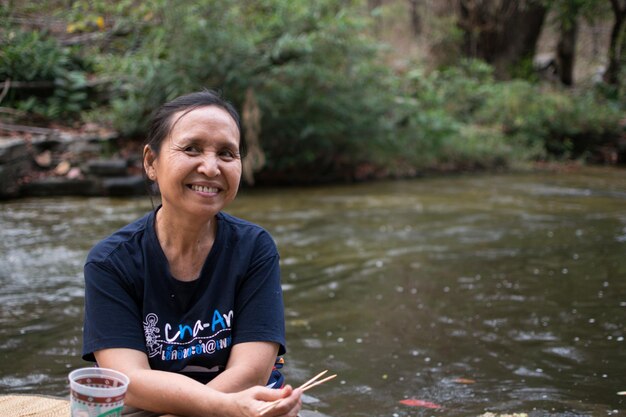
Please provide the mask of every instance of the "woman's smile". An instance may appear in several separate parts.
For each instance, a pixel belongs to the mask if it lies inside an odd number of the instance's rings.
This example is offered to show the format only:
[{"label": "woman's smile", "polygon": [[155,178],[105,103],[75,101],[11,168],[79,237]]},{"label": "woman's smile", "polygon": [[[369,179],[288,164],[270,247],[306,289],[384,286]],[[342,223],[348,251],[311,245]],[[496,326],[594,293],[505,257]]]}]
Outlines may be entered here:
[{"label": "woman's smile", "polygon": [[189,185],[188,187],[194,191],[195,191],[206,194],[217,194],[219,191],[219,189],[215,187],[212,187],[200,185]]}]

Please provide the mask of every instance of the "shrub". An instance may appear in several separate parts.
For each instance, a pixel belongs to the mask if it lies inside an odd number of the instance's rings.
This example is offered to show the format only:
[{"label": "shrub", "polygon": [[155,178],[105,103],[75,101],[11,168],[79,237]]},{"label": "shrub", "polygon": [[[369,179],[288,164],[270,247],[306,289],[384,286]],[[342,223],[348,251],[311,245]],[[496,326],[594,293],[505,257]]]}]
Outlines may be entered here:
[{"label": "shrub", "polygon": [[382,119],[389,111],[393,99],[389,70],[378,63],[376,44],[363,33],[365,21],[356,11],[330,7],[331,1],[301,8],[299,22],[287,22],[290,29],[276,40],[271,55],[285,56],[291,59],[279,59],[280,65],[272,65],[256,79],[259,86],[259,101],[264,112],[262,142],[272,167],[281,170],[296,170],[328,176],[335,170],[340,176],[360,162],[370,160],[374,157],[372,148],[384,134],[385,126]]},{"label": "shrub", "polygon": [[449,138],[459,134],[461,124],[442,108],[425,106],[420,100],[408,97],[398,97],[393,108],[387,138],[380,146],[380,154],[385,155],[387,160],[385,164],[392,167],[412,167],[415,171],[420,171],[433,168],[441,159],[444,147]]},{"label": "shrub", "polygon": [[498,84],[498,91],[491,95],[477,114],[477,121],[484,125],[497,123],[512,142],[537,151],[534,157],[539,158],[550,156],[561,158],[580,157],[587,151],[619,135],[619,122],[621,114],[618,109],[591,93],[578,93],[561,90],[542,88],[524,81],[515,81]]},{"label": "shrub", "polygon": [[24,31],[17,29],[7,30],[7,36],[0,44],[0,79],[9,80],[14,84],[7,96],[8,104],[26,112],[34,113],[49,119],[56,119],[62,117],[77,117],[88,104],[86,88],[86,69],[89,65],[71,49],[63,46],[54,38],[41,31]]},{"label": "shrub", "polygon": [[388,111],[394,95],[387,84],[391,74],[379,61],[378,46],[367,34],[368,22],[358,7],[327,0],[310,3],[284,0],[267,0],[240,4],[236,7],[216,0],[202,0],[179,10],[155,11],[162,19],[147,30],[143,41],[133,53],[116,60],[105,58],[101,63],[102,67],[116,74],[110,117],[114,124],[126,134],[142,134],[147,115],[162,102],[177,95],[202,88],[218,88],[240,108],[247,88],[254,89],[262,114],[260,142],[268,161],[268,171],[298,171],[310,174],[342,176],[360,161],[373,158],[371,145],[381,137],[384,127],[380,120]]},{"label": "shrub", "polygon": [[468,169],[472,170],[505,168],[515,164],[519,161],[524,161],[528,159],[528,149],[511,143],[497,127],[473,125],[468,124],[459,129],[458,134],[449,136],[443,146],[441,154],[441,163],[450,165],[456,169]]},{"label": "shrub", "polygon": [[69,51],[61,47],[57,40],[37,31],[29,31],[14,30],[8,32],[6,37],[0,44],[0,79],[10,79],[14,81],[52,81],[66,71],[70,65],[71,61]]}]

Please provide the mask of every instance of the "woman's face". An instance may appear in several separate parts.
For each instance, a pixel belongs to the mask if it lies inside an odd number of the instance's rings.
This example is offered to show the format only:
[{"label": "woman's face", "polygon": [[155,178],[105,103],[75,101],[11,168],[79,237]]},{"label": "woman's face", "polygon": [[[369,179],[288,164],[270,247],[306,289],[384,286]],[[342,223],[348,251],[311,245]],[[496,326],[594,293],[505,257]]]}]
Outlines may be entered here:
[{"label": "woman's face", "polygon": [[204,218],[208,215],[213,216],[234,199],[237,193],[242,170],[242,165],[239,150],[240,139],[238,127],[230,115],[218,106],[208,106],[195,109],[185,114],[181,111],[172,116],[173,127],[169,135],[163,142],[158,156],[147,145],[144,151],[144,166],[149,177],[159,185],[164,210],[173,209],[182,214],[187,214]]}]

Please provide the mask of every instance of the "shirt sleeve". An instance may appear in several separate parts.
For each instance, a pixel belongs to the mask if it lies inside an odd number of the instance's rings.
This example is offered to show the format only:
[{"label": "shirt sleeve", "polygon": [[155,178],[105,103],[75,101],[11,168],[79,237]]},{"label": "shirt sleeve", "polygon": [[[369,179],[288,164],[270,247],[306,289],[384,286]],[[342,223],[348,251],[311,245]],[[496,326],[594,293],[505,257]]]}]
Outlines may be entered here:
[{"label": "shirt sleeve", "polygon": [[269,234],[263,233],[257,242],[253,257],[238,289],[236,298],[235,311],[236,322],[233,328],[233,344],[256,341],[266,341],[279,343],[279,355],[286,353],[285,336],[284,307],[280,279],[279,256],[275,245]]},{"label": "shirt sleeve", "polygon": [[129,348],[146,352],[139,302],[134,295],[132,285],[124,279],[123,274],[112,265],[106,262],[87,262],[84,268],[85,286],[85,309],[83,343],[83,359],[89,361],[95,361],[94,352],[109,348]]}]

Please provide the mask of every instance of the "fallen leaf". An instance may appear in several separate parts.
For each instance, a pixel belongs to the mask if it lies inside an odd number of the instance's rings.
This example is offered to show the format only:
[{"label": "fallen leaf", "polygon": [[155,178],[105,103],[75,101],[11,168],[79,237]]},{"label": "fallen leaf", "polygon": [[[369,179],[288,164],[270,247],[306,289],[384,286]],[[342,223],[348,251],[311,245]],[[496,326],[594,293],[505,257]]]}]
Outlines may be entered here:
[{"label": "fallen leaf", "polygon": [[69,179],[77,179],[81,176],[81,172],[80,168],[76,167],[72,167],[68,172],[66,176]]},{"label": "fallen leaf", "polygon": [[409,406],[418,407],[422,407],[432,409],[438,409],[442,408],[442,406],[438,404],[432,402],[416,399],[405,399],[400,401],[400,403]]},{"label": "fallen leaf", "polygon": [[453,380],[453,382],[461,384],[474,384],[476,381],[472,379],[464,378],[457,378]]},{"label": "fallen leaf", "polygon": [[49,168],[51,164],[52,158],[51,151],[47,150],[36,156],[35,157],[35,161],[37,165],[43,168]]},{"label": "fallen leaf", "polygon": [[54,173],[58,175],[63,176],[67,174],[70,170],[71,168],[71,164],[67,161],[63,161],[58,164],[54,170]]}]

